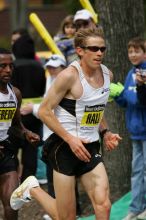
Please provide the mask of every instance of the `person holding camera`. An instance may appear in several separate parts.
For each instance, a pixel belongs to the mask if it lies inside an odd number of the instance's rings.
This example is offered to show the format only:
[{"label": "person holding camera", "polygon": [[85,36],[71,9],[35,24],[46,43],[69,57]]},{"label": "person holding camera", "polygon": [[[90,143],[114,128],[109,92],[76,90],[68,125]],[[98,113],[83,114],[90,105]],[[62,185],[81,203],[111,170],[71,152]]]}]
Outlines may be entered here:
[{"label": "person holding camera", "polygon": [[145,199],[146,191],[146,133],[146,107],[141,104],[138,97],[137,89],[137,75],[142,75],[138,77],[142,78],[146,69],[145,53],[146,51],[144,44],[144,39],[140,38],[141,37],[137,37],[130,40],[128,44],[128,57],[133,66],[128,73],[125,81],[124,88],[120,95],[114,99],[122,108],[123,106],[126,110],[126,125],[128,130],[130,134],[130,137],[132,141],[132,162],[131,185],[131,195],[132,199],[129,207],[129,211],[127,215],[123,220],[146,219],[146,197]]}]

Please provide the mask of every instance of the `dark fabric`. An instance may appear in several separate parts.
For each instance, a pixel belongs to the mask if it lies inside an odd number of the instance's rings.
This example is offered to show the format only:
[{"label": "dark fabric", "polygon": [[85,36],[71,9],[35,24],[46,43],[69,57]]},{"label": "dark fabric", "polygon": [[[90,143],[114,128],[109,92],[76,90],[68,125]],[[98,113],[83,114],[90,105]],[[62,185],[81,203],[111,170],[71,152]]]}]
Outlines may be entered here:
[{"label": "dark fabric", "polygon": [[35,47],[33,39],[28,35],[30,34],[25,34],[23,35],[18,39],[17,40],[13,45],[12,47],[12,51],[16,59],[19,58],[25,58],[34,59],[35,53]]},{"label": "dark fabric", "polygon": [[90,162],[84,162],[78,159],[75,155],[71,150],[68,144],[55,134],[53,133],[45,142],[44,144],[42,157],[43,161],[48,163],[48,160],[52,165],[54,170],[58,172],[62,173],[65,175],[78,177],[90,171],[97,165],[101,162],[103,162],[101,154],[99,153],[100,147],[100,143],[97,141],[92,143],[86,144],[85,145],[86,149],[88,150],[91,155],[91,157]]},{"label": "dark fabric", "polygon": [[7,155],[1,160],[0,161],[0,175],[5,174],[3,173],[7,173],[13,171],[17,171],[17,160],[15,156],[13,155],[14,156],[8,155]]},{"label": "dark fabric", "polygon": [[15,148],[14,143],[11,142],[10,139],[7,138],[6,140],[2,141],[0,141],[0,146],[3,146],[5,148],[1,149],[0,150],[1,152],[2,150],[5,156],[5,152],[7,155],[7,153],[13,155],[15,152]]},{"label": "dark fabric", "polygon": [[137,96],[139,101],[142,105],[146,105],[146,84],[142,84],[144,85],[137,85]]},{"label": "dark fabric", "polygon": [[59,106],[60,106],[71,114],[71,115],[76,116],[75,108],[76,102],[76,100],[69,99],[65,98],[63,98],[59,104]]},{"label": "dark fabric", "polygon": [[55,198],[55,194],[53,180],[53,168],[51,164],[51,163],[48,162],[47,165],[47,178],[48,184],[47,182],[48,189],[48,193],[51,197]]},{"label": "dark fabric", "polygon": [[5,148],[1,149],[0,150],[0,175],[11,171],[16,171],[17,169],[17,160],[15,156],[14,147],[12,143],[11,143],[9,139],[7,139],[5,140],[1,142],[0,141],[0,146],[2,146]]},{"label": "dark fabric", "polygon": [[37,148],[36,146],[32,146],[31,144],[26,141],[24,144],[22,155],[22,160],[23,170],[21,178],[21,182],[23,182],[27,177],[31,175],[35,175],[36,174],[37,164]]},{"label": "dark fabric", "polygon": [[[46,83],[45,72],[43,68],[39,62],[35,60],[19,59],[14,61],[14,69],[11,82],[13,86],[17,87],[21,92],[22,94],[22,98],[34,98],[43,96],[45,89]],[[31,114],[25,116],[24,117],[23,115],[22,120],[24,124],[27,128],[32,130],[34,126],[38,126],[38,128],[41,124],[40,120],[39,120],[34,116]]]},{"label": "dark fabric", "polygon": [[25,59],[18,59],[14,61],[14,69],[12,75],[12,79],[11,81],[13,86],[15,86],[20,90],[22,94],[22,98],[30,98],[42,96],[44,94],[46,82],[45,71],[39,62],[35,60]]}]

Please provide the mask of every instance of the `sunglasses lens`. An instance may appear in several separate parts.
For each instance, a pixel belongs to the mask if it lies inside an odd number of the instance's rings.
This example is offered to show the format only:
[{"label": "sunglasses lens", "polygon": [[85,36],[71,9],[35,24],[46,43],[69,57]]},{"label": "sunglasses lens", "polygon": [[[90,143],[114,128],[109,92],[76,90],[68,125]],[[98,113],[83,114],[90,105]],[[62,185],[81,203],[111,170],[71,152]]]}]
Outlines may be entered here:
[{"label": "sunglasses lens", "polygon": [[100,50],[102,52],[104,52],[106,49],[106,47],[101,47]]},{"label": "sunglasses lens", "polygon": [[96,52],[100,50],[102,52],[104,52],[106,49],[106,47],[102,47],[92,46],[87,46],[86,48],[93,52]]},{"label": "sunglasses lens", "polygon": [[95,52],[99,51],[99,47],[93,46],[94,47],[90,47],[89,50],[93,51],[91,52]]}]

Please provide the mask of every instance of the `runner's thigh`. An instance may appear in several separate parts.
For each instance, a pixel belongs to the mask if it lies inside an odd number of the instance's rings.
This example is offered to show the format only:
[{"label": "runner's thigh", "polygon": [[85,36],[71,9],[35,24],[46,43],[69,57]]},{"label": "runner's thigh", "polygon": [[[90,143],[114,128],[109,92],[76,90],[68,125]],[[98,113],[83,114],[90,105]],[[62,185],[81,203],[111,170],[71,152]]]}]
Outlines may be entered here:
[{"label": "runner's thigh", "polygon": [[83,185],[93,204],[93,205],[97,204],[101,204],[102,203],[107,199],[108,199],[109,195],[109,186],[108,179],[105,168],[102,162],[95,167],[95,168],[89,172],[81,176],[81,178],[80,178]]},{"label": "runner's thigh", "polygon": [[74,220],[76,215],[75,195],[75,177],[73,176],[68,176],[58,172],[54,171],[53,174],[54,185],[55,191],[56,200],[57,204],[57,208],[59,215],[59,219],[63,219]]}]

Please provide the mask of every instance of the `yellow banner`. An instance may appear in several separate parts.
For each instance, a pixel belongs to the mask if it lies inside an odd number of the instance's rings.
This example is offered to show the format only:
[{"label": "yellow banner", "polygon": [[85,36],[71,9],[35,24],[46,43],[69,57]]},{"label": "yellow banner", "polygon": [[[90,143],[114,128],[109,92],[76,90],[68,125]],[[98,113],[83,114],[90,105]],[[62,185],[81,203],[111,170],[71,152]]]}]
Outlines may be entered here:
[{"label": "yellow banner", "polygon": [[93,15],[93,19],[96,24],[98,23],[98,16],[96,12],[95,14],[95,11],[90,3],[90,1],[88,0],[80,0],[80,2],[83,7],[84,8],[88,10],[88,12],[89,10],[92,15]]},{"label": "yellow banner", "polygon": [[30,103],[37,104],[41,103],[41,102],[43,98],[42,97],[39,97],[35,98],[23,98],[22,101],[22,105]]},{"label": "yellow banner", "polygon": [[38,14],[32,13],[31,13],[29,17],[29,18],[31,22],[38,32],[39,34],[42,38],[46,44],[54,54],[58,54],[63,56],[62,52],[60,50],[55,43],[51,36],[48,32],[43,24],[37,15]]}]

